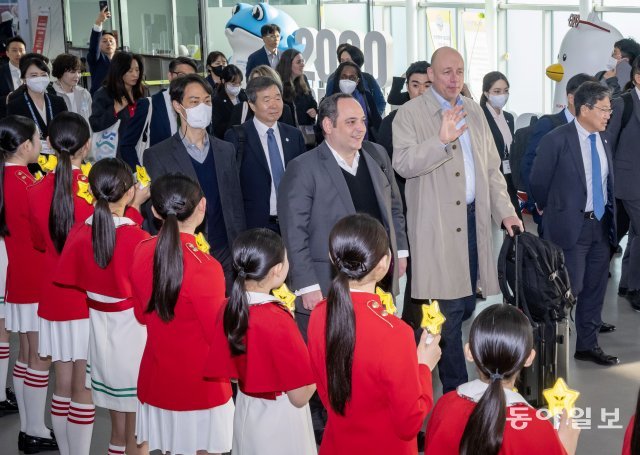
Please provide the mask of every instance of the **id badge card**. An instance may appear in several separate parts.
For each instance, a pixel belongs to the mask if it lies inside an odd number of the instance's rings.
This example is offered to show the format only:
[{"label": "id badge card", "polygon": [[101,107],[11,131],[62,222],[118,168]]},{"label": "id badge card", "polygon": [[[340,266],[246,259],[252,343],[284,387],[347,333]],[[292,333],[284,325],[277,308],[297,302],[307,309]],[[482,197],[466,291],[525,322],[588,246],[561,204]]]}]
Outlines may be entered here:
[{"label": "id badge card", "polygon": [[502,160],[502,166],[503,174],[506,175],[511,174],[511,171],[510,164],[509,160]]},{"label": "id badge card", "polygon": [[54,154],[54,150],[50,147],[49,142],[45,139],[41,139],[41,154]]}]

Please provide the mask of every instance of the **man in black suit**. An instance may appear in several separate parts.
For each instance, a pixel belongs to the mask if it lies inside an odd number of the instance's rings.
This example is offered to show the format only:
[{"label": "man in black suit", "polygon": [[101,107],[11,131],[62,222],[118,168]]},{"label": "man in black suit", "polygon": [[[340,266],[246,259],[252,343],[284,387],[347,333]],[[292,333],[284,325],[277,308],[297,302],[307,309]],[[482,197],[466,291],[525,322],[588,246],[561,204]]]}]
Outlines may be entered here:
[{"label": "man in black suit", "polygon": [[19,65],[20,59],[26,52],[26,46],[24,41],[21,37],[17,36],[8,40],[6,46],[6,54],[10,61],[0,66],[0,118],[6,117],[6,112],[7,96],[22,84],[21,75]]},{"label": "man in black suit", "polygon": [[615,245],[615,211],[612,151],[607,137],[602,134],[612,113],[609,89],[596,82],[584,82],[574,94],[576,119],[570,123],[557,128],[542,139],[538,148],[530,178],[530,185],[538,210],[543,211],[544,238],[560,246],[563,250],[573,292],[577,299],[575,319],[577,336],[575,358],[607,366],[619,363],[618,358],[603,352],[598,343],[598,332],[602,323],[601,314],[608,278],[610,243]]},{"label": "man in black suit", "polygon": [[[143,156],[143,162],[152,181],[165,174],[175,172],[183,173],[199,183],[204,193],[207,202],[206,217],[202,226],[211,247],[211,253],[221,264],[224,270],[228,289],[231,282],[232,260],[230,250],[230,246],[238,234],[245,229],[245,217],[236,161],[236,153],[233,145],[207,134],[206,128],[211,120],[211,88],[204,78],[196,74],[190,74],[175,79],[171,82],[169,90],[173,108],[181,119],[180,129],[175,135],[146,150]],[[144,210],[146,220],[145,224],[151,232],[155,232],[156,228],[150,208]]]},{"label": "man in black suit", "polygon": [[277,196],[280,183],[288,163],[306,150],[303,136],[298,129],[278,121],[283,111],[282,89],[279,83],[268,77],[255,77],[247,84],[246,93],[250,107],[255,116],[238,127],[227,130],[224,140],[232,142],[241,157],[240,178],[247,224],[247,228],[265,227],[280,233],[277,206]]},{"label": "man in black suit", "polygon": [[275,24],[266,24],[261,29],[261,36],[265,45],[253,53],[248,58],[246,68],[246,78],[248,79],[251,72],[256,66],[263,65],[267,65],[275,69],[279,61],[280,55],[278,48],[280,40],[280,28]]}]

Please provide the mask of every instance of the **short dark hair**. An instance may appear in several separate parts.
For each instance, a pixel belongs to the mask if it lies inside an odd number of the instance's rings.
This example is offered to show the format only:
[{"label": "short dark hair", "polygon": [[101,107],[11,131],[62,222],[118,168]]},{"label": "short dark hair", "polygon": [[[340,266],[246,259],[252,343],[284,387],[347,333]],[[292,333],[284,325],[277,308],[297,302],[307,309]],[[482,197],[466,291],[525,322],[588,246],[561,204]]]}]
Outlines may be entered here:
[{"label": "short dark hair", "polygon": [[638,55],[640,55],[640,45],[634,39],[630,38],[625,38],[615,42],[614,47],[619,49],[622,57],[627,58],[629,62],[633,62]]},{"label": "short dark hair", "polygon": [[221,57],[227,60],[226,56],[222,52],[218,51],[213,51],[208,54],[206,61],[206,66],[208,67],[214,63],[217,59]]},{"label": "short dark hair", "polygon": [[5,48],[8,49],[10,45],[11,44],[15,42],[20,43],[26,48],[26,44],[22,37],[20,36],[14,36],[6,41]]},{"label": "short dark hair", "polygon": [[340,55],[346,51],[350,56],[352,61],[361,68],[364,63],[364,55],[362,51],[357,47],[350,44],[347,44],[341,48],[340,54],[338,54],[338,60],[340,60]]},{"label": "short dark hair", "polygon": [[54,60],[52,64],[52,76],[58,79],[62,78],[65,73],[69,71],[77,71],[81,70],[81,61],[77,56],[69,54],[59,54]]},{"label": "short dark hair", "polygon": [[197,72],[197,66],[194,60],[188,57],[184,56],[181,56],[174,59],[172,59],[169,65],[169,72],[174,72],[177,66],[182,65],[187,65],[191,67]]},{"label": "short dark hair", "polygon": [[276,32],[281,33],[281,30],[279,26],[275,24],[267,24],[261,27],[261,36],[263,37],[272,34]]},{"label": "short dark hair", "polygon": [[22,56],[20,60],[19,66],[22,79],[25,79],[27,71],[30,66],[35,65],[37,68],[50,74],[51,71],[48,65],[49,60],[44,56],[40,54],[34,53],[29,53]]},{"label": "short dark hair", "polygon": [[101,37],[102,39],[102,36],[107,35],[112,36],[116,42],[117,44],[118,40],[118,39],[115,33],[111,31],[103,31],[101,35]]},{"label": "short dark hair", "polygon": [[277,87],[282,96],[282,86],[275,80],[269,77],[260,76],[254,78],[249,81],[245,90],[247,97],[249,102],[253,104],[257,101],[257,97],[258,93],[264,90],[273,86]]},{"label": "short dark hair", "polygon": [[409,66],[405,73],[406,77],[406,82],[408,85],[410,77],[414,74],[427,74],[427,69],[432,65],[426,61],[416,61]]},{"label": "short dark hair", "polygon": [[201,85],[210,96],[213,92],[212,86],[207,81],[207,80],[200,75],[195,73],[193,74],[188,74],[182,77],[174,78],[169,85],[169,93],[171,101],[177,101],[182,104],[186,88],[189,84],[196,83]]},{"label": "short dark hair", "polygon": [[238,77],[241,83],[243,80],[243,73],[237,66],[233,64],[229,64],[223,68],[222,72],[220,76],[221,82],[217,87],[217,91],[220,95],[224,93],[225,89],[225,84],[232,81]]},{"label": "short dark hair", "polygon": [[567,83],[566,90],[566,95],[574,94],[580,85],[586,82],[598,82],[596,78],[592,76],[585,73],[579,73],[570,78]]},{"label": "short dark hair", "polygon": [[581,106],[587,106],[591,109],[598,101],[611,96],[611,91],[605,86],[597,82],[588,81],[580,85],[574,95],[574,99],[575,113],[576,117],[580,117]]},{"label": "short dark hair", "polygon": [[328,117],[331,121],[333,126],[337,126],[336,125],[338,114],[338,103],[340,99],[345,99],[349,98],[354,99],[351,95],[339,92],[324,98],[320,103],[318,110],[318,118],[317,123],[322,129],[323,120]]}]

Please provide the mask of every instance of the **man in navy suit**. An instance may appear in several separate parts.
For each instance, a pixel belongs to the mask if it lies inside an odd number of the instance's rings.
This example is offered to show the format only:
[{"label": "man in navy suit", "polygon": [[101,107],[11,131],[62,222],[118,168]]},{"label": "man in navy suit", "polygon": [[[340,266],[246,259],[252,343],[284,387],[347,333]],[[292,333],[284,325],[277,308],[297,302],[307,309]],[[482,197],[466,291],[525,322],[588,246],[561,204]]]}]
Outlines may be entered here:
[{"label": "man in navy suit", "polygon": [[[177,115],[172,106],[168,90],[164,89],[159,92],[151,96],[152,114],[150,125],[150,147],[174,135],[178,129]],[[176,78],[189,74],[193,74],[197,72],[197,67],[195,61],[187,57],[178,57],[170,61],[169,65],[168,78],[169,82]]]},{"label": "man in navy suit", "polygon": [[[246,217],[247,228],[265,227],[280,233],[277,209],[277,196],[280,182],[287,164],[306,150],[302,133],[296,128],[278,121],[283,111],[282,88],[276,81],[267,77],[256,77],[247,84],[246,92],[254,117],[241,125],[238,132],[233,128],[226,131],[225,140],[234,144],[241,157],[240,170],[240,179]],[[243,137],[239,138],[240,133]]]},{"label": "man in navy suit", "polygon": [[610,244],[615,244],[615,202],[613,194],[613,167],[611,145],[605,135],[601,134],[605,130],[612,111],[609,89],[596,82],[584,82],[574,94],[575,120],[552,131],[540,141],[530,178],[530,187],[539,211],[544,212],[543,221],[544,238],[560,246],[563,250],[573,292],[577,296],[576,321],[577,336],[575,358],[607,366],[619,363],[618,358],[603,352],[598,343],[598,332],[602,323],[601,314],[608,278]]},{"label": "man in navy suit", "polygon": [[248,81],[251,72],[256,66],[263,65],[267,65],[274,69],[276,68],[280,58],[280,54],[278,50],[281,35],[279,26],[275,24],[266,24],[261,29],[261,37],[265,45],[253,53],[248,58],[246,69],[246,77]]},{"label": "man in navy suit", "polygon": [[19,87],[22,83],[20,76],[19,60],[26,52],[26,46],[24,41],[21,37],[17,36],[8,40],[6,44],[6,54],[9,59],[8,62],[0,66],[0,119],[6,115],[6,110],[7,98],[9,94]]}]

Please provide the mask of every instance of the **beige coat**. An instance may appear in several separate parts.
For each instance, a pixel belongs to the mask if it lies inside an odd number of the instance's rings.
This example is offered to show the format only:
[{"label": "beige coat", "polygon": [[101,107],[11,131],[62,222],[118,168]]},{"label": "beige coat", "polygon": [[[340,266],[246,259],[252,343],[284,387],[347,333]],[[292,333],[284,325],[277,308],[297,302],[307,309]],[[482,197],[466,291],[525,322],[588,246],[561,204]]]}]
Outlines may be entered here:
[{"label": "beige coat", "polygon": [[[442,110],[431,89],[400,107],[393,123],[393,168],[406,180],[407,228],[411,253],[412,283],[411,294],[413,298],[455,299],[471,295],[471,284],[469,280],[469,262],[467,242],[467,216],[465,198],[465,180],[462,148],[458,139],[444,147],[439,140]],[[473,150],[476,186],[475,191],[479,283],[485,295],[499,294],[499,290],[492,238],[491,216],[499,226],[504,218],[516,215],[510,202],[505,181],[500,169],[500,159],[490,130],[480,106],[471,99],[462,97]]]}]

